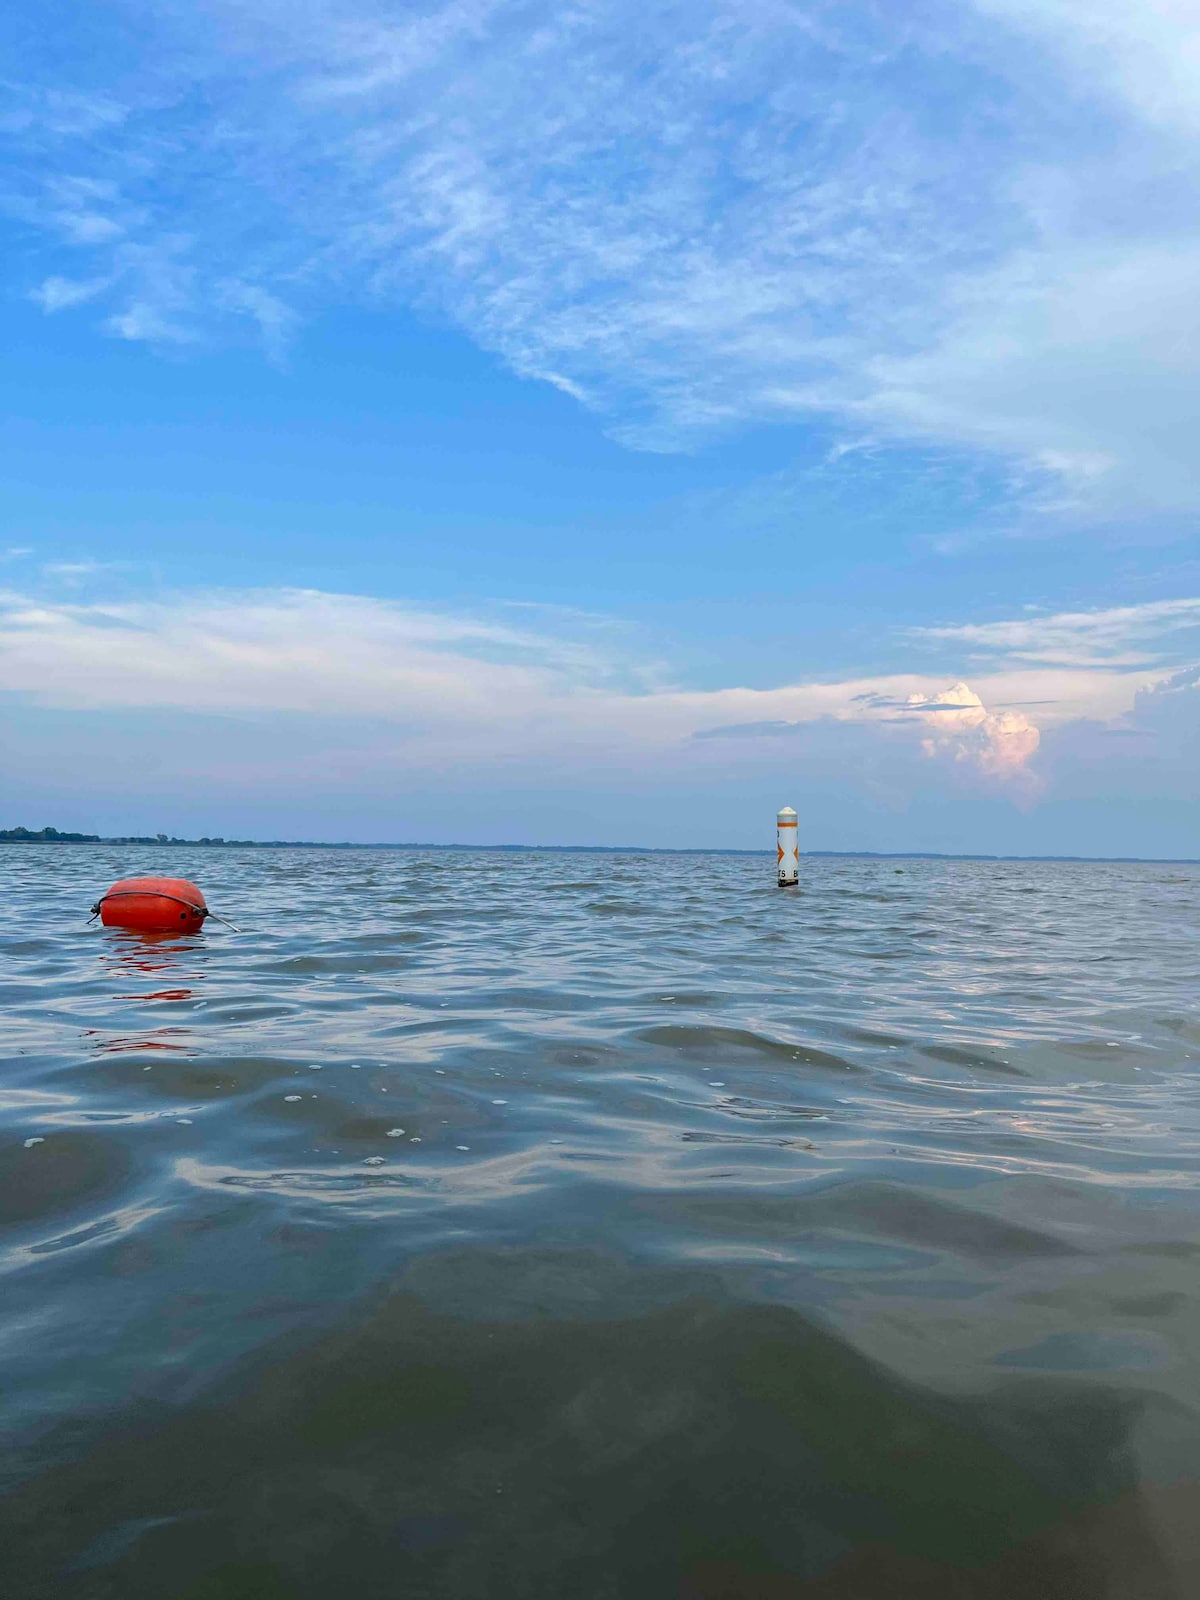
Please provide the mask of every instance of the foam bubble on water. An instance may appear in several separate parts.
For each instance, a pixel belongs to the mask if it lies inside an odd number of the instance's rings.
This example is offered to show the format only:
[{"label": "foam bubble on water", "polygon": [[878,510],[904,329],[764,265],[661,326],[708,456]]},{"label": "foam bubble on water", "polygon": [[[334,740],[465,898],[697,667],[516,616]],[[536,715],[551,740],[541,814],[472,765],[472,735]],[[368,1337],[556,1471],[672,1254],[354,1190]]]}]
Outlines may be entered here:
[{"label": "foam bubble on water", "polygon": [[192,1125],[192,1119],[188,1118],[177,1118],[176,1121],[178,1125]]},{"label": "foam bubble on water", "polygon": [[507,1100],[503,1099],[493,1099],[491,1103],[497,1106],[503,1106],[508,1104]]},{"label": "foam bubble on water", "polygon": [[41,1143],[45,1142],[44,1136],[34,1136],[24,1140],[24,1148],[29,1149]]},{"label": "foam bubble on water", "polygon": [[456,1149],[460,1151],[468,1151],[470,1147],[463,1145],[456,1145]]},{"label": "foam bubble on water", "polygon": [[322,1070],[322,1064],[309,1064],[309,1070]]},{"label": "foam bubble on water", "polygon": [[283,1097],[286,1103],[297,1102],[301,1100],[302,1096],[298,1094],[290,1094]]},{"label": "foam bubble on water", "polygon": [[406,1130],[398,1127],[387,1131],[386,1136],[390,1138],[398,1138],[403,1136]]},{"label": "foam bubble on water", "polygon": [[364,1159],[362,1164],[375,1167],[385,1164],[385,1159],[381,1156],[371,1156]]},{"label": "foam bubble on water", "polygon": [[715,1087],[722,1087],[726,1086],[725,1081],[721,1080],[710,1080],[710,1086]]}]

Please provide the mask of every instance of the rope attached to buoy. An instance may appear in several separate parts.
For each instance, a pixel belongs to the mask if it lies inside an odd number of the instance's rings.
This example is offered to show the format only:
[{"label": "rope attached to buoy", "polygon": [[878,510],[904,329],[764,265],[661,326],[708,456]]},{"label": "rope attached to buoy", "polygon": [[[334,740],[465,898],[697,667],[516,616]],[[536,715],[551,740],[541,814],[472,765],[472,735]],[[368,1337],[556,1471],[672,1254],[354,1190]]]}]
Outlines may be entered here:
[{"label": "rope attached to buoy", "polygon": [[[94,903],[88,925],[101,917],[106,926],[122,926],[142,931],[181,932],[197,932],[206,919],[213,918],[236,932],[241,931],[236,925],[208,908],[202,890],[189,880],[178,878],[146,877],[120,880]],[[128,907],[113,906],[112,902],[128,902]],[[172,905],[184,908],[178,913],[170,912]],[[181,930],[176,923],[187,924]]]},{"label": "rope attached to buoy", "polygon": [[[168,900],[185,907],[202,920],[215,915],[205,906],[198,905],[181,897],[153,890],[155,898]],[[108,901],[121,898],[146,896],[147,890],[125,890],[109,892],[98,899],[91,909],[90,922],[101,913],[102,906]],[[216,917],[222,922],[226,919]]]}]

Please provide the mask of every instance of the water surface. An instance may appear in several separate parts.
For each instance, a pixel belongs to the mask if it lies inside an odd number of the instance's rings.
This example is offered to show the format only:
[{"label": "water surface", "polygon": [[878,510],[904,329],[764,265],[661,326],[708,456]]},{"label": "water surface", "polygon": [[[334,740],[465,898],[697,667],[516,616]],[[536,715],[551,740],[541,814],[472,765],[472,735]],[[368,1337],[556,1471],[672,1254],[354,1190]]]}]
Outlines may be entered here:
[{"label": "water surface", "polygon": [[[904,1600],[908,1599],[1184,1600],[1200,1591],[1200,1099],[1197,866],[807,859],[799,894],[775,890],[768,857],[199,850],[0,846],[3,1062],[0,1084],[0,1404],[6,1441],[0,1560],[6,1600],[208,1600],[353,1595],[439,1600]],[[240,927],[159,942],[83,924],[98,891],[138,870],[191,875]]]}]

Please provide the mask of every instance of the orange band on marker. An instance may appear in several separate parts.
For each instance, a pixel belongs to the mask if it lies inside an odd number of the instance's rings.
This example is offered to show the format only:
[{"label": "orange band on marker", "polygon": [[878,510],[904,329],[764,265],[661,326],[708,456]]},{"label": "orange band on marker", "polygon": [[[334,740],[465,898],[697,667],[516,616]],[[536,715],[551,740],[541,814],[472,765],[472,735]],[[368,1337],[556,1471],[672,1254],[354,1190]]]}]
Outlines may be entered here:
[{"label": "orange band on marker", "polygon": [[780,828],[791,827],[793,828],[798,826],[797,821],[783,821],[776,824]]}]

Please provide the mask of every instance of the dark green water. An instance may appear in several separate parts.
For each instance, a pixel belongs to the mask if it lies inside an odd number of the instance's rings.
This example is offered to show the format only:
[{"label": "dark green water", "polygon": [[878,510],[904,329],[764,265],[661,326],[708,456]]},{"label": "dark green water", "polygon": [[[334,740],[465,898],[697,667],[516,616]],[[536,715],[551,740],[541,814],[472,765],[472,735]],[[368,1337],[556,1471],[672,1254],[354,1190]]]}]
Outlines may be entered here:
[{"label": "dark green water", "polygon": [[[811,860],[799,895],[775,890],[770,859],[122,849],[0,847],[3,1063],[0,1085],[0,1412],[5,1434],[0,1567],[4,1600],[254,1600],[345,1595],[433,1600],[1012,1600],[1189,1600],[1200,1591],[1200,867]],[[194,876],[241,929],[162,943],[81,925],[97,892],[138,869]]]}]

